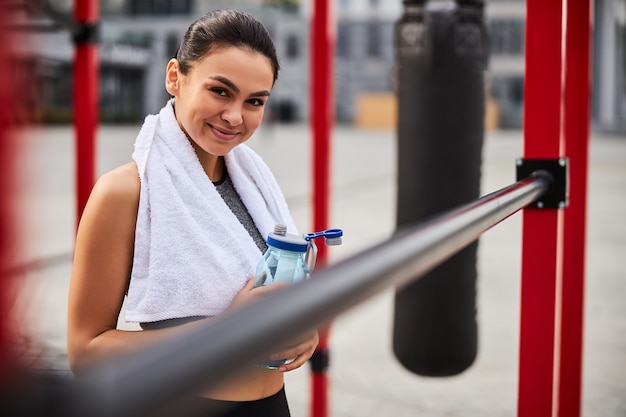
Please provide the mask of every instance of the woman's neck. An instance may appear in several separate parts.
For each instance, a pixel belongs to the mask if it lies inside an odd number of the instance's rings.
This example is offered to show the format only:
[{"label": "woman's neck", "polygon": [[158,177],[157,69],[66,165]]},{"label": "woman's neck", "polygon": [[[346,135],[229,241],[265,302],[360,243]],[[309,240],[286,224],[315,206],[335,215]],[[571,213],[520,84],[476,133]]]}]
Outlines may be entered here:
[{"label": "woman's neck", "polygon": [[221,181],[224,175],[225,169],[224,157],[210,154],[205,151],[194,142],[193,140],[189,139],[190,142],[205,172],[211,181],[215,183]]}]

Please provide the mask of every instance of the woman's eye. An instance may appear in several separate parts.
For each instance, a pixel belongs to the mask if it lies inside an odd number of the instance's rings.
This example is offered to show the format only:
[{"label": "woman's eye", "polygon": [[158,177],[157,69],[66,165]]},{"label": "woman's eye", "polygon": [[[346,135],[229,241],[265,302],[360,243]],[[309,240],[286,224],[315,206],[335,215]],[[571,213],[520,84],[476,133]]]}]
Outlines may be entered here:
[{"label": "woman's eye", "polygon": [[212,88],[211,91],[216,94],[224,97],[228,96],[228,94],[226,90],[221,88]]},{"label": "woman's eye", "polygon": [[264,101],[264,100],[257,98],[252,98],[254,99],[250,99],[248,102],[254,106],[263,106],[265,102]]}]

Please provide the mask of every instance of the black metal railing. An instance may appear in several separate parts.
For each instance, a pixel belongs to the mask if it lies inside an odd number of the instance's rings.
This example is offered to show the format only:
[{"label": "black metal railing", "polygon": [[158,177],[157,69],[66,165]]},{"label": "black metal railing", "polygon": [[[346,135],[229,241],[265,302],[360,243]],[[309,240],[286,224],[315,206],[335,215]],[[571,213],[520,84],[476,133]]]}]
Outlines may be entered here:
[{"label": "black metal railing", "polygon": [[310,279],[269,294],[261,300],[228,312],[197,327],[139,352],[115,359],[90,370],[69,384],[57,406],[59,416],[126,417],[158,415],[158,411],[188,394],[214,385],[254,362],[277,346],[295,338],[304,331],[324,325],[345,311],[387,288],[406,284],[417,279],[480,237],[484,232],[535,201],[549,189],[552,179],[550,173],[538,171],[521,181],[422,223],[398,232],[388,240],[326,268],[316,271]]}]

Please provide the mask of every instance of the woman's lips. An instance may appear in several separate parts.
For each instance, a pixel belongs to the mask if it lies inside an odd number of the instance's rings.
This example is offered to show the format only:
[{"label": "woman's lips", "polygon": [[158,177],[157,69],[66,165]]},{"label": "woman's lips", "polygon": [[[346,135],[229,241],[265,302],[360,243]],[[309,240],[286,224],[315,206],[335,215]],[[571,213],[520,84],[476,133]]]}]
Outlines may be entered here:
[{"label": "woman's lips", "polygon": [[233,140],[239,133],[239,132],[226,129],[213,125],[209,124],[209,125],[212,129],[214,133],[219,139],[226,140]]}]

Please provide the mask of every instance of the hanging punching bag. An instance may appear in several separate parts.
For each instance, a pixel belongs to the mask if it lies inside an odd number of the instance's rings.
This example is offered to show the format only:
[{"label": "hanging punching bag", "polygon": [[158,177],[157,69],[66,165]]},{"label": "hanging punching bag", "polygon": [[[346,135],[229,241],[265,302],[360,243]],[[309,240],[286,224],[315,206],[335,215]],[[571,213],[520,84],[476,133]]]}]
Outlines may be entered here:
[{"label": "hanging punching bag", "polygon": [[[479,197],[481,158],[484,130],[484,74],[487,58],[487,36],[483,21],[482,1],[418,1],[404,0],[404,13],[395,27],[398,115],[398,160],[397,225],[398,230]],[[461,373],[473,363],[477,352],[476,296],[476,263],[477,241],[418,280],[397,290],[395,296],[393,332],[393,351],[400,363],[410,371],[423,376],[448,376]]]}]

